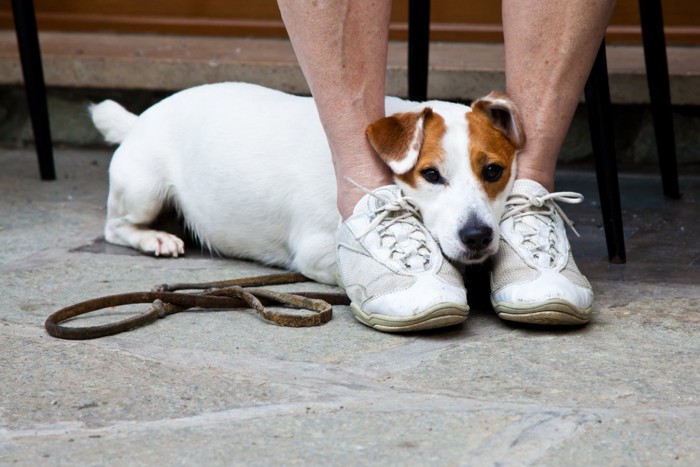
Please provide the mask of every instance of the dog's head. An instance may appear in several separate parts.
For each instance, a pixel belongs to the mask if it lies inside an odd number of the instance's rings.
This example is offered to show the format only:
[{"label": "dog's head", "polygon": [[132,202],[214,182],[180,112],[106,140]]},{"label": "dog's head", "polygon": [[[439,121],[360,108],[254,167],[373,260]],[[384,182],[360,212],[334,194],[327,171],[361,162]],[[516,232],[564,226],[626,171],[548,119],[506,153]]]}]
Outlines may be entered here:
[{"label": "dog's head", "polygon": [[370,143],[395,174],[395,180],[405,194],[416,202],[422,214],[424,224],[441,246],[442,251],[449,259],[464,263],[480,262],[497,251],[500,219],[515,176],[517,151],[525,144],[525,136],[519,115],[512,101],[503,94],[493,93],[475,101],[471,107],[439,101],[422,103],[415,111],[391,115],[370,125],[366,133]]}]

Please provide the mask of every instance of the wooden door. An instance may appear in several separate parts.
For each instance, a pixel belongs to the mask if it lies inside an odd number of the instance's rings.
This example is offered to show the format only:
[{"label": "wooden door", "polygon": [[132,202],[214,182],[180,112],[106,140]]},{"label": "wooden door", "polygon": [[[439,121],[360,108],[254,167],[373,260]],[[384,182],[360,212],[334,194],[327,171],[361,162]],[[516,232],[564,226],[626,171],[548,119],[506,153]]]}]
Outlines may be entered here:
[{"label": "wooden door", "polygon": [[[40,30],[128,32],[228,36],[285,37],[285,32],[275,0],[34,0]],[[432,39],[438,41],[461,41],[498,42],[502,40],[502,31],[500,23],[500,2],[492,0],[471,1],[457,0],[433,0],[431,18]],[[664,16],[669,44],[700,44],[700,0],[663,0]],[[639,27],[638,0],[619,0],[607,35],[610,43],[639,43]],[[391,34],[392,39],[405,39],[408,1],[394,0]],[[0,8],[0,28],[12,28],[12,16],[9,2],[4,2]]]}]

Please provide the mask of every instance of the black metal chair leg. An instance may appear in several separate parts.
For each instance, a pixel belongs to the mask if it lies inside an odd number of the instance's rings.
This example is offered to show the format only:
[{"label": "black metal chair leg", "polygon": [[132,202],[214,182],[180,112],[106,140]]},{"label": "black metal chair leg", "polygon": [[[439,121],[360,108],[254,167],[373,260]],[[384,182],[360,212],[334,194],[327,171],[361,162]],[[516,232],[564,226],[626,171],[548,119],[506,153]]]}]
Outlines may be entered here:
[{"label": "black metal chair leg", "polygon": [[427,87],[429,67],[429,48],[430,0],[409,0],[408,31],[408,99],[414,101],[423,101],[427,100]]},{"label": "black metal chair leg", "polygon": [[674,199],[680,198],[677,167],[677,160],[670,92],[669,76],[661,1],[657,0],[640,0],[639,2],[646,70],[655,135],[664,195]]},{"label": "black metal chair leg", "polygon": [[585,94],[599,193],[609,259],[611,263],[625,263],[626,257],[616,159],[607,66],[605,47],[605,41],[600,48],[585,87]]},{"label": "black metal chair leg", "polygon": [[39,163],[40,173],[42,180],[56,180],[49,121],[47,101],[36,22],[32,0],[12,0],[12,5],[20,56],[34,137]]}]

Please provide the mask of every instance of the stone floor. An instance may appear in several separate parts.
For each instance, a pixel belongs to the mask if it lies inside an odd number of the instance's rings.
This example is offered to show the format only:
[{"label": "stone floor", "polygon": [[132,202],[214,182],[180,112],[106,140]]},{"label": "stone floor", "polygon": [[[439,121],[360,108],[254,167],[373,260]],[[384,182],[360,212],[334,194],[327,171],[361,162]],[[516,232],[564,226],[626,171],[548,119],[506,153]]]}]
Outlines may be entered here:
[{"label": "stone floor", "polygon": [[[38,182],[36,160],[30,151],[0,149],[0,465],[529,465],[700,465],[700,177],[682,177],[683,200],[665,201],[656,176],[630,175],[621,177],[628,259],[624,266],[607,263],[595,182],[590,172],[562,172],[557,188],[582,191],[587,200],[579,206],[564,206],[582,237],[570,237],[581,268],[592,281],[597,295],[593,322],[580,329],[542,329],[509,325],[479,304],[466,324],[439,331],[402,335],[385,335],[358,324],[346,307],[335,307],[333,321],[317,328],[293,329],[269,325],[251,312],[191,312],[178,314],[125,334],[89,341],[64,341],[47,336],[42,325],[48,315],[59,308],[97,296],[146,289],[163,282],[218,280],[273,271],[260,265],[194,253],[177,260],[150,258],[100,241],[107,187],[108,151],[58,150],[58,182]],[[116,318],[131,311],[119,309],[79,322],[83,324]],[[484,290],[471,290],[475,304]]]}]

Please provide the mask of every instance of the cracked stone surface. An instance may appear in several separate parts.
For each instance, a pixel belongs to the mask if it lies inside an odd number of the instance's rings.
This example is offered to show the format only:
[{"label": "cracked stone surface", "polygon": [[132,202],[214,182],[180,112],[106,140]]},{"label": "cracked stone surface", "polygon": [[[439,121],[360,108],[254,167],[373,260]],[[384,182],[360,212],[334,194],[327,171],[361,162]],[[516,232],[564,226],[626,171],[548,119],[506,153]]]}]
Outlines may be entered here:
[{"label": "cracked stone surface", "polygon": [[[101,241],[110,152],[102,150],[57,150],[58,181],[40,183],[33,152],[0,148],[0,465],[432,465],[697,465],[700,460],[700,224],[697,217],[700,177],[682,177],[682,201],[664,200],[656,176],[629,175],[621,178],[628,260],[626,265],[608,264],[594,175],[580,171],[560,174],[557,188],[583,192],[584,204],[564,207],[582,236],[569,235],[580,267],[592,282],[597,296],[593,321],[584,328],[556,329],[516,326],[500,321],[482,302],[488,291],[469,289],[474,309],[466,324],[438,331],[397,335],[383,334],[358,324],[346,307],[334,307],[334,320],[318,328],[292,329],[270,325],[250,311],[196,311],[177,314],[124,334],[88,341],[64,341],[47,336],[42,325],[48,315],[64,306],[98,296],[147,289],[159,283],[207,281],[269,273],[276,270],[250,262],[212,257],[195,249],[179,260],[149,258]],[[136,306],[108,310],[73,322],[77,326],[108,322],[143,309]],[[284,288],[328,290],[327,286],[307,284]]]}]

